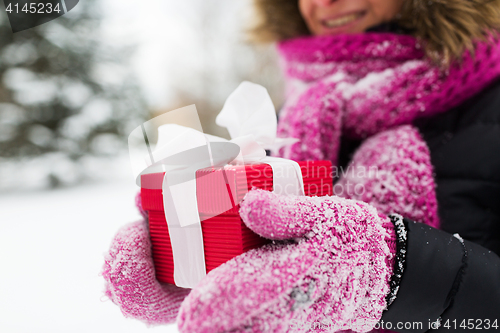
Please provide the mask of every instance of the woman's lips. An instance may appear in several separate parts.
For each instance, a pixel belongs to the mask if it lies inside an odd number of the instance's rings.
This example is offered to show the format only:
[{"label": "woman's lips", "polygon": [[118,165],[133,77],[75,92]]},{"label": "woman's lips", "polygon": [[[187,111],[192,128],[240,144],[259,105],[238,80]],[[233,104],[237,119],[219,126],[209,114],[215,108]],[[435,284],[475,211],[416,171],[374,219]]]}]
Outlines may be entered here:
[{"label": "woman's lips", "polygon": [[332,29],[342,27],[348,25],[348,24],[353,22],[364,16],[366,12],[364,11],[359,11],[361,12],[350,13],[339,17],[328,19],[322,20],[322,25],[328,29]]}]

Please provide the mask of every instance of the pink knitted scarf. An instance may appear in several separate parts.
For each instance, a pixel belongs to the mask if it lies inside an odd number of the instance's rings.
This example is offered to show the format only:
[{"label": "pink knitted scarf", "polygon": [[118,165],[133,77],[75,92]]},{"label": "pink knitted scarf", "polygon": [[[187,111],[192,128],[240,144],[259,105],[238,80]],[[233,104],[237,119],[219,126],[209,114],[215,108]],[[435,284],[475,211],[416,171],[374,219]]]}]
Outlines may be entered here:
[{"label": "pink knitted scarf", "polygon": [[500,42],[478,43],[474,56],[466,53],[461,63],[454,63],[445,71],[432,64],[425,56],[420,44],[412,36],[387,33],[365,33],[354,35],[343,35],[300,38],[281,42],[279,46],[287,79],[287,101],[280,114],[279,136],[300,138],[300,142],[283,150],[281,156],[296,160],[327,159],[336,164],[341,137],[365,138],[398,125],[409,124],[418,117],[433,115],[453,108],[479,92],[500,75]]}]

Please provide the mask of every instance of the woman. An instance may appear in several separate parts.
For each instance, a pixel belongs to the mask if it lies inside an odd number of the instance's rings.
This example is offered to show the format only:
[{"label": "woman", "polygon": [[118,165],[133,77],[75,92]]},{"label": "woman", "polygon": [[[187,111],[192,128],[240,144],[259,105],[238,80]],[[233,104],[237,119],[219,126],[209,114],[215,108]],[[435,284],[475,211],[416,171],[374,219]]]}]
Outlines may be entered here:
[{"label": "woman", "polygon": [[[344,172],[336,183],[334,197],[313,198],[281,197],[259,190],[249,192],[242,203],[240,213],[247,226],[264,237],[277,240],[274,244],[248,252],[215,269],[192,292],[155,282],[145,224],[139,221],[120,230],[106,259],[104,274],[107,281],[107,294],[128,315],[153,323],[173,322],[181,308],[177,320],[181,332],[271,332],[352,330],[362,332],[383,328],[400,332],[453,331],[476,329],[498,329],[500,318],[500,175],[500,44],[495,36],[500,24],[500,1],[443,0],[439,1],[366,0],[256,0],[262,20],[256,31],[258,38],[277,41],[287,79],[287,100],[280,114],[279,135],[299,138],[301,142],[282,150],[281,155],[295,160],[328,159]],[[376,172],[366,172],[375,166]]]}]

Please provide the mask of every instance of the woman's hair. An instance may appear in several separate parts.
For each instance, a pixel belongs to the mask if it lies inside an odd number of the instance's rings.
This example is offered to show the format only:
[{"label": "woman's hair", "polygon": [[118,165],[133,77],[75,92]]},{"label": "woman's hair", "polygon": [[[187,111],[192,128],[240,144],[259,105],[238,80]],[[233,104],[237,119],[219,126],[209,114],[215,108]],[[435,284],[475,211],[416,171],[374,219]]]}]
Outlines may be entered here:
[{"label": "woman's hair", "polygon": [[[447,63],[452,59],[460,59],[466,49],[473,51],[473,39],[484,39],[488,33],[496,34],[500,28],[500,0],[403,0],[403,8],[394,20],[397,24],[424,42],[427,55],[431,58]],[[297,0],[254,0],[257,12],[257,23],[251,32],[253,40],[260,42],[273,42],[304,35],[309,35],[310,33],[300,13]]]}]

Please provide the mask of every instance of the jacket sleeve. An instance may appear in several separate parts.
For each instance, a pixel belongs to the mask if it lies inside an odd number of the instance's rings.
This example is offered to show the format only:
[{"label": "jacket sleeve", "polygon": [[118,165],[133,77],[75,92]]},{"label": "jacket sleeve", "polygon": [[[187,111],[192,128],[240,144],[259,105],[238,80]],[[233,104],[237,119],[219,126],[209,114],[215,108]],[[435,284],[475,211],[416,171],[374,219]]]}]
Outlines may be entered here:
[{"label": "jacket sleeve", "polygon": [[380,327],[398,332],[447,332],[479,330],[495,330],[495,325],[500,325],[500,259],[496,254],[477,244],[464,240],[457,234],[453,235],[426,225],[399,217],[404,224],[403,237],[398,237],[398,255],[395,273],[391,284],[394,300],[384,313],[380,322]]}]

